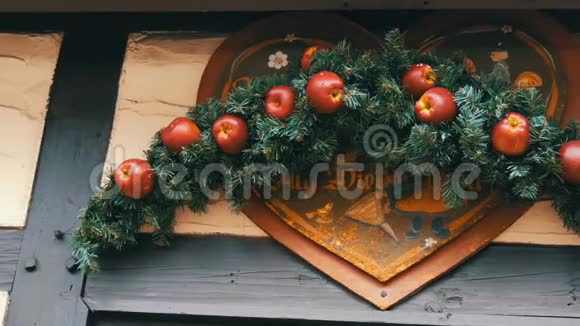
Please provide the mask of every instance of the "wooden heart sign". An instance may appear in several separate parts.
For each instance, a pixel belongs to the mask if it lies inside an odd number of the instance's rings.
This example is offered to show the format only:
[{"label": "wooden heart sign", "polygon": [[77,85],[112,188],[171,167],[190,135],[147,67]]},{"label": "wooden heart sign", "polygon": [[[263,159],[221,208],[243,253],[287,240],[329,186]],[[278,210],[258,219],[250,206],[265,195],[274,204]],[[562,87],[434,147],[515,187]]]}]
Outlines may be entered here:
[{"label": "wooden heart sign", "polygon": [[[260,194],[244,208],[244,212],[255,223],[282,244],[335,280],[381,309],[387,309],[447,272],[480,250],[529,209],[527,204],[505,205],[487,185],[474,184],[469,190],[477,196],[465,200],[463,207],[449,210],[443,203],[441,197],[441,181],[451,176],[435,174],[426,177],[410,173],[381,174],[371,167],[356,171],[343,171],[338,164],[312,179],[297,175],[288,176],[272,194]],[[554,22],[538,14],[487,16],[479,14],[473,21],[461,15],[463,24],[455,24],[453,17],[435,18],[441,24],[425,23],[429,28],[411,32],[408,39],[425,52],[463,49],[470,59],[469,69],[508,74],[514,88],[532,87],[541,89],[546,94],[549,117],[564,122],[580,117],[579,96],[570,90],[580,87],[578,66],[572,58],[580,53],[578,43]],[[339,16],[293,13],[275,16],[259,22],[232,36],[218,48],[207,67],[201,80],[198,103],[212,97],[223,97],[232,89],[258,75],[295,69],[305,48],[314,45],[331,45],[342,39],[350,39],[357,48],[378,48],[377,37]],[[357,155],[345,154],[355,160]]]}]

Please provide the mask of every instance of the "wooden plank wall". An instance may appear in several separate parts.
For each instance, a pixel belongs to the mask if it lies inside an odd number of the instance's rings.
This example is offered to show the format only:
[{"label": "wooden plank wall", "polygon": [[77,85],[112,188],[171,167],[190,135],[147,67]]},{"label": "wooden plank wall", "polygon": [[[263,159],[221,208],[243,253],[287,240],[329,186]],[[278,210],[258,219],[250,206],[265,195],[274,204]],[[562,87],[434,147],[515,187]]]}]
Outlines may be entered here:
[{"label": "wooden plank wall", "polygon": [[580,277],[580,252],[575,247],[555,247],[543,248],[523,246],[492,245],[444,277],[389,311],[380,311],[305,263],[291,252],[269,239],[242,239],[230,237],[177,238],[170,249],[160,250],[146,244],[121,256],[112,256],[105,259],[103,272],[88,275],[84,299],[92,310],[115,312],[129,311],[134,312],[214,317],[265,318],[295,319],[301,321],[311,320],[421,325],[536,325],[540,326],[575,325],[580,317],[577,299]]}]

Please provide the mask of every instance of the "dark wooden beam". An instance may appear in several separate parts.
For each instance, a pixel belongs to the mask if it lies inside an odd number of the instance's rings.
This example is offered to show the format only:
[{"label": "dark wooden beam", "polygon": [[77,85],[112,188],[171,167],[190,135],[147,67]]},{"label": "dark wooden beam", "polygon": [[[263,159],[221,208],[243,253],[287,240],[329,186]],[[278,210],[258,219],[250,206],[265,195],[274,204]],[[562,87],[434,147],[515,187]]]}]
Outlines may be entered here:
[{"label": "dark wooden beam", "polygon": [[[92,326],[273,326],[271,325],[280,326],[337,326],[336,322],[310,321],[302,321],[298,322],[294,320],[257,319],[253,318],[242,319],[238,318],[218,318],[196,317],[172,315],[136,314],[132,313],[96,313]],[[353,325],[350,323],[339,323],[338,325]],[[377,324],[363,324],[367,326],[379,325]]]},{"label": "dark wooden beam", "polygon": [[[126,33],[93,32],[77,29],[65,34],[52,91],[29,213],[27,225],[24,232],[21,252],[11,297],[11,302],[6,326],[17,326],[31,325],[40,326],[84,326],[87,320],[88,310],[80,298],[84,279],[81,273],[71,273],[64,267],[71,255],[70,236],[77,222],[80,209],[84,207],[92,193],[90,186],[91,173],[102,164],[105,159],[114,111],[118,83],[126,41]],[[66,233],[61,241],[54,236],[55,229]]]},{"label": "dark wooden beam", "polygon": [[20,252],[23,230],[0,230],[0,290],[5,291],[10,291],[12,287],[17,264]]},{"label": "dark wooden beam", "polygon": [[[91,29],[98,31],[111,33],[151,31],[197,31],[205,33],[230,33],[238,31],[249,24],[263,18],[277,13],[270,12],[190,12],[168,13],[36,13],[32,14],[20,13],[6,13],[0,11],[0,31],[5,32],[35,32],[49,30],[62,30]],[[373,32],[382,34],[389,29],[395,27],[405,30],[414,27],[427,16],[434,13],[429,11],[375,10],[373,11],[342,11],[337,13],[359,24]],[[574,32],[580,32],[580,24],[577,19],[580,11],[568,10],[545,11],[567,28]]]},{"label": "dark wooden beam", "polygon": [[160,11],[164,12],[193,11],[266,11],[309,10],[392,10],[411,9],[415,10],[450,9],[579,9],[580,5],[577,0],[517,0],[505,1],[499,0],[477,1],[451,0],[315,0],[286,0],[282,1],[270,0],[198,0],[194,1],[172,0],[161,1],[157,0],[89,0],[81,1],[59,0],[3,0],[0,4],[0,10],[7,12],[153,12]]},{"label": "dark wooden beam", "polygon": [[381,312],[327,278],[273,241],[266,239],[245,239],[222,237],[177,239],[171,249],[156,249],[146,244],[126,254],[105,258],[103,272],[88,275],[84,300],[92,310],[100,311],[259,318],[425,325],[569,325],[572,317],[580,319],[579,303],[576,298],[580,287],[580,251],[574,247],[554,248],[513,246],[492,246],[450,274],[390,311]]}]

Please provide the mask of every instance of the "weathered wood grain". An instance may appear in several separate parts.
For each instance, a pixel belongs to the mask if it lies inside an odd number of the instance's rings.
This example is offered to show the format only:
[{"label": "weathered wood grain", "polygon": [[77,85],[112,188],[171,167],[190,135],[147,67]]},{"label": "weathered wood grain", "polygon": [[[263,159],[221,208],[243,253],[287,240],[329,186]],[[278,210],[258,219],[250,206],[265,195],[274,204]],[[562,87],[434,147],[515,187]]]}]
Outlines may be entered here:
[{"label": "weathered wood grain", "polygon": [[[556,322],[565,325],[571,317],[580,318],[576,293],[580,285],[580,252],[574,247],[551,248],[493,245],[451,273],[390,311],[381,312],[327,278],[270,239],[239,239],[228,237],[204,237],[178,240],[170,250],[155,249],[145,245],[122,256],[105,258],[103,272],[88,275],[84,300],[94,310],[215,316],[278,318],[309,320],[355,321],[413,324],[483,325],[488,324],[500,325],[526,321],[531,323]],[[533,320],[530,316],[541,317]]]},{"label": "weathered wood grain", "polygon": [[0,230],[0,290],[8,291],[12,288],[15,272],[19,257],[23,231],[19,230]]}]

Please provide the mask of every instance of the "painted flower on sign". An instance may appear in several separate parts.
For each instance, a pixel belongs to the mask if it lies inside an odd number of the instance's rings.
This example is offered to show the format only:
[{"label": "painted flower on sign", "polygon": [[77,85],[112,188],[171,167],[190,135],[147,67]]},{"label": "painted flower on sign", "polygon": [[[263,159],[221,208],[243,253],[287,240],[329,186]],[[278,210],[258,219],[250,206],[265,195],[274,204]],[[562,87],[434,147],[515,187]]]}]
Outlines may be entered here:
[{"label": "painted flower on sign", "polygon": [[287,66],[288,64],[288,55],[280,51],[277,51],[276,53],[269,55],[268,60],[269,58],[268,66],[269,68],[280,69]]},{"label": "painted flower on sign", "polygon": [[423,247],[427,248],[431,248],[435,246],[435,245],[439,242],[434,239],[430,237],[424,239],[423,244],[422,242]]},{"label": "painted flower on sign", "polygon": [[513,31],[513,27],[510,25],[504,25],[501,27],[501,31],[505,34],[511,33]]},{"label": "painted flower on sign", "polygon": [[287,43],[291,43],[297,40],[299,38],[295,36],[297,35],[293,34],[287,34],[285,38],[284,37],[284,41],[289,42]]}]

